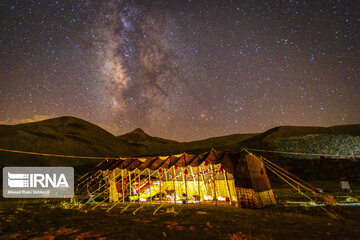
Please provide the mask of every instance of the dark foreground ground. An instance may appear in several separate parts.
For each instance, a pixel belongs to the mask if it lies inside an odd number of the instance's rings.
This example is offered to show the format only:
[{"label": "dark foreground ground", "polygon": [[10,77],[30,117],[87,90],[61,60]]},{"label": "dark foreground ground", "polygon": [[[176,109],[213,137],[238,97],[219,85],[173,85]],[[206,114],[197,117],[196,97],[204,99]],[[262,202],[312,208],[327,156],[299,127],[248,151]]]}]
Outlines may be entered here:
[{"label": "dark foreground ground", "polygon": [[[104,205],[94,210],[81,211],[69,209],[58,201],[24,200],[8,200],[0,199],[0,239],[360,239],[360,207],[343,207],[335,206],[326,208],[340,217],[340,220],[331,218],[326,212],[318,207],[287,207],[281,205],[260,209],[239,209],[233,206],[191,205],[176,205],[173,210],[171,205],[163,206],[154,217],[153,212],[160,205],[156,204],[145,206],[134,215],[133,211],[140,205],[134,204],[121,214],[120,210],[127,205],[120,205],[107,213]],[[291,195],[290,190],[278,190],[279,195]],[[182,207],[181,213],[175,214],[172,210],[179,212]]]}]

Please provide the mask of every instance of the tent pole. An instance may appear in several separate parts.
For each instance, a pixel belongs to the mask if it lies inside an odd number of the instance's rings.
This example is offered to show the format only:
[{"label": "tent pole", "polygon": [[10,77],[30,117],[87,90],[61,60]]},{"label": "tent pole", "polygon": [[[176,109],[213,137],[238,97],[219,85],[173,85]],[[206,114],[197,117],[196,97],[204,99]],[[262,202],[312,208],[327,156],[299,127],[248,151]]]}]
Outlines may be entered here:
[{"label": "tent pole", "polygon": [[125,199],[125,195],[124,197],[125,194],[124,191],[125,193],[124,189],[125,191],[124,186],[124,169],[120,169],[122,170],[121,177],[122,175],[122,202],[124,203]]},{"label": "tent pole", "polygon": [[[205,183],[205,179],[204,174],[201,174],[203,182],[203,183],[205,190],[205,194],[207,194],[208,190]],[[202,169],[200,165],[199,168],[200,166],[200,171],[202,171]]]},{"label": "tent pole", "polygon": [[224,172],[224,176],[226,183],[229,196],[230,204],[232,204],[232,198],[229,184],[228,180],[227,173],[224,168],[223,172],[224,170],[223,174]]},{"label": "tent pole", "polygon": [[210,166],[212,172],[213,182],[214,196],[215,205],[217,206],[217,200],[216,189],[216,185],[215,183],[216,175],[214,174],[213,165],[212,163]]},{"label": "tent pole", "polygon": [[190,168],[191,174],[193,179],[194,185],[194,187],[197,191],[198,195],[201,195],[199,194],[199,190],[200,189],[196,188],[196,181],[195,176],[193,170],[191,166],[189,166]]},{"label": "tent pole", "polygon": [[114,174],[115,168],[114,171],[113,169],[109,175],[109,182],[108,186],[109,196],[109,203],[113,202],[114,198],[114,194],[115,196],[113,189],[113,184]]},{"label": "tent pole", "polygon": [[140,173],[141,175],[139,168],[138,170],[138,192],[137,190],[138,197],[138,201],[140,204],[140,179],[141,181],[140,177]]},{"label": "tent pole", "polygon": [[201,194],[200,179],[200,167],[199,165],[197,170],[198,176],[198,188],[199,200],[199,204],[200,206],[201,198]]},{"label": "tent pole", "polygon": [[[182,195],[184,192],[185,190],[186,192],[185,180],[185,176],[183,168],[181,166],[180,171],[182,173],[182,177],[183,179],[181,185],[181,191],[180,196],[183,197]],[[184,185],[184,190],[183,192],[182,185]]]},{"label": "tent pole", "polygon": [[[106,211],[108,212],[112,209],[121,202],[119,201],[115,203],[114,202],[113,206],[112,206]],[[126,171],[130,172],[129,173],[130,178],[133,171],[134,173],[136,170],[136,169],[132,171],[127,171],[129,170],[124,169],[124,173]],[[130,197],[131,192],[131,190],[127,195],[126,193],[126,197],[128,194]],[[129,182],[130,187],[131,189],[131,185]],[[142,174],[145,170],[141,173]],[[127,205],[130,206],[130,205],[131,204]],[[125,210],[127,208],[126,206]],[[134,179],[136,178],[135,176]],[[121,212],[123,212],[122,210]]]},{"label": "tent pole", "polygon": [[109,186],[112,188],[110,188],[113,193],[112,196],[113,194],[112,198],[112,202],[117,202],[119,200],[118,197],[117,187],[117,183],[116,179],[119,174],[116,174],[116,172],[117,168],[115,168],[112,172],[111,176],[112,180],[112,184],[111,185],[113,186]]},{"label": "tent pole", "polygon": [[131,187],[131,171],[129,171],[129,202],[131,203],[132,190]]},{"label": "tent pole", "polygon": [[158,172],[159,177],[160,181],[160,202],[162,205],[162,181],[161,174]]},{"label": "tent pole", "polygon": [[[92,199],[94,200],[99,197],[99,196],[103,194],[106,195],[109,190],[106,185],[108,185],[109,184],[108,179],[107,179],[109,174],[104,174],[104,178],[105,182],[104,184],[98,183],[101,185],[98,188],[88,195],[96,193],[98,190],[101,191],[98,195],[97,193],[96,196]],[[91,201],[89,201],[80,206],[79,206],[78,210],[79,209],[83,207]],[[104,199],[104,200],[100,202],[100,204],[105,201],[108,199],[109,199],[110,196],[109,196]],[[97,207],[99,204],[97,204],[93,209]],[[106,188],[102,191],[101,190],[102,188]],[[121,174],[119,173],[116,177],[117,177]]]},{"label": "tent pole", "polygon": [[173,177],[173,181],[174,195],[174,202],[176,205],[176,195],[175,180],[175,166],[173,166],[172,169]]},{"label": "tent pole", "polygon": [[166,184],[165,187],[165,192],[167,190],[168,184],[168,175],[167,177],[168,173],[168,169],[164,170],[165,172],[164,171]]},{"label": "tent pole", "polygon": [[148,179],[149,185],[150,199],[151,204],[152,202],[152,198],[151,185],[150,170],[151,169],[148,169],[149,178]]},{"label": "tent pole", "polygon": [[[188,194],[187,189],[187,175],[184,173],[186,172],[183,172],[185,187],[185,191],[186,197],[185,195],[186,204],[188,199],[187,194]],[[187,169],[186,167],[184,171],[186,170],[188,173]]]}]

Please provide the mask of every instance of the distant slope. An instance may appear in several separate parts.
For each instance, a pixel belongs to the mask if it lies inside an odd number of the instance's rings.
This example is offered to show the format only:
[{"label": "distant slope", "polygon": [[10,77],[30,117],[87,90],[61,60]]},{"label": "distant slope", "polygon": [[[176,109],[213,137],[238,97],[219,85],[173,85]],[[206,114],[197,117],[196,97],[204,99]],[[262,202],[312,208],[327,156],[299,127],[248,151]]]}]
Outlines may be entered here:
[{"label": "distant slope", "polygon": [[[203,140],[190,142],[180,142],[154,141],[146,134],[138,129],[130,134],[122,136],[122,139],[130,142],[143,150],[147,156],[154,155],[165,155],[184,152],[193,153],[199,153],[207,151],[212,148],[229,151],[238,151],[245,147],[251,148],[286,151],[304,153],[312,153],[356,155],[360,154],[360,125],[345,125],[326,128],[320,127],[301,127],[291,126],[277,127],[261,134],[236,134],[227,136],[211,138]],[[304,179],[323,180],[338,180],[343,178],[352,179],[359,179],[360,167],[358,160],[323,158],[316,156],[305,156],[259,152],[254,152],[271,160],[296,175]],[[270,172],[268,172],[271,181],[279,181],[279,178]]]},{"label": "distant slope", "polygon": [[[0,125],[0,148],[37,152],[71,155],[92,156],[128,156],[138,151],[137,148],[127,142],[117,138],[105,130],[95,125],[80,119],[72,117],[61,117],[38,122],[15,125]],[[29,163],[30,165],[34,163],[39,164],[60,164],[71,160],[72,164],[78,165],[88,161],[87,159],[67,159],[40,157],[10,153],[6,153],[0,152],[0,164],[16,164]]]},{"label": "distant slope", "polygon": [[267,131],[252,138],[248,139],[249,142],[270,141],[280,138],[285,138],[292,137],[303,136],[311,134],[327,134],[340,135],[344,134],[354,136],[360,136],[360,124],[354,124],[352,125],[343,125],[328,127],[315,127],[293,126],[282,126],[273,128]]},{"label": "distant slope", "polygon": [[[128,142],[130,144],[134,145],[146,155],[161,155],[185,152],[194,153],[199,153],[207,151],[212,148],[229,151],[238,151],[245,147],[250,148],[276,150],[297,149],[301,149],[300,143],[304,146],[308,146],[313,145],[318,147],[327,145],[332,146],[344,139],[344,135],[349,136],[346,141],[349,142],[350,136],[354,138],[360,135],[360,124],[346,125],[328,127],[313,127],[291,126],[284,126],[276,127],[260,134],[237,134],[219,137],[210,138],[202,140],[189,142],[177,142],[160,138],[151,137],[142,130],[138,129],[126,134],[119,136],[118,138]],[[337,152],[352,152],[357,150],[351,145],[341,144]],[[305,137],[311,135],[322,135],[315,138],[311,137]],[[304,148],[302,152],[306,152]]]},{"label": "distant slope", "polygon": [[[0,125],[0,148],[46,153],[62,154],[67,155],[124,157],[139,156],[170,155],[184,152],[193,153],[201,153],[213,148],[218,150],[233,151],[240,151],[243,147],[262,149],[290,151],[307,153],[311,152],[318,153],[343,154],[349,155],[354,154],[359,154],[360,148],[360,124],[329,127],[305,127],[287,126],[277,127],[260,134],[237,134],[189,142],[179,142],[151,136],[139,129],[117,137],[103,129],[89,122],[73,117],[61,117],[38,122],[15,125]],[[7,166],[15,165],[24,166],[59,165],[76,167],[79,171],[84,171],[96,165],[99,160],[56,158],[0,152],[0,165]],[[287,156],[275,154],[267,154],[266,157],[272,157],[280,164],[286,162],[286,166],[295,173],[301,174],[309,167],[303,162],[294,161]],[[325,180],[327,172],[333,174],[336,172],[337,164],[322,173]],[[302,176],[311,176],[307,174]]]},{"label": "distant slope", "polygon": [[188,142],[178,142],[161,138],[156,137],[152,137],[145,133],[142,129],[138,128],[131,132],[117,137],[135,146],[147,155],[157,155],[174,154],[183,152],[196,153],[201,153],[207,151],[212,148],[225,150],[229,145],[237,143],[245,140],[256,135],[257,134],[237,134],[219,137],[210,138],[203,140]]},{"label": "distant slope", "polygon": [[351,125],[345,125],[329,127],[310,127],[288,126],[284,126],[273,128],[261,134],[259,134],[242,142],[230,146],[231,149],[237,149],[245,147],[248,148],[274,150],[294,152],[307,153],[313,153],[332,154],[337,155],[341,154],[350,155],[357,155],[360,147],[360,124],[355,124]]},{"label": "distant slope", "polygon": [[360,136],[343,135],[325,134],[315,134],[311,135],[301,136],[286,138],[280,138],[274,141],[273,144],[275,148],[279,150],[288,152],[309,153],[329,154],[334,155],[360,155]]},{"label": "distant slope", "polygon": [[153,137],[145,133],[142,129],[138,128],[131,132],[121,135],[117,137],[118,139],[136,143],[141,142],[148,142],[164,144],[173,143],[178,143],[178,142],[171,140],[155,137]]},{"label": "distant slope", "polygon": [[234,151],[238,151],[242,149],[232,149],[231,146],[237,143],[239,143],[257,135],[257,134],[250,133],[248,134],[236,134],[218,137],[209,138],[204,140],[195,141],[183,143],[181,144],[183,151],[191,152],[195,153],[199,153],[207,151],[212,148],[220,150]]}]

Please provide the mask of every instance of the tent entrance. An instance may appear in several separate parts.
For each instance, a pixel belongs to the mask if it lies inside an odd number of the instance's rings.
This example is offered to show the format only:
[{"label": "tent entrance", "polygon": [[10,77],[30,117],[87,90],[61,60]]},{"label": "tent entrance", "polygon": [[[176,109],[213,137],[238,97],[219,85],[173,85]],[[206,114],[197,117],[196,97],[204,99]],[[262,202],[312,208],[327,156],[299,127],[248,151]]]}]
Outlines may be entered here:
[{"label": "tent entrance", "polygon": [[214,202],[224,202],[233,203],[237,200],[233,175],[225,171],[221,166],[221,164],[211,165],[204,163],[196,167],[186,166],[188,167],[181,167],[173,166],[168,169],[164,169],[160,168],[156,170],[145,169],[144,171],[136,170],[131,172],[125,169],[119,169],[117,168],[107,172],[107,174],[103,174],[109,184],[109,202],[151,202],[155,201],[173,203],[196,203],[205,202],[209,203]]}]

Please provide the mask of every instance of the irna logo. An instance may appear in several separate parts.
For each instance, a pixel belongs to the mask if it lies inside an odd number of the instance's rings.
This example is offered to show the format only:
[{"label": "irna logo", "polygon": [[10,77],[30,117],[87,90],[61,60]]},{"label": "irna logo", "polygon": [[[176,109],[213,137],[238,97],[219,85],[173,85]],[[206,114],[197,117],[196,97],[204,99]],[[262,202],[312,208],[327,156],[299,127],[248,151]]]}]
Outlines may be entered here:
[{"label": "irna logo", "polygon": [[50,186],[55,188],[64,187],[69,187],[69,185],[64,174],[39,174],[41,173],[32,174],[12,173],[8,172],[8,186],[12,188],[36,188],[38,187],[47,188]]},{"label": "irna logo", "polygon": [[73,167],[3,167],[3,196],[6,198],[71,198],[74,194],[74,171]]}]

